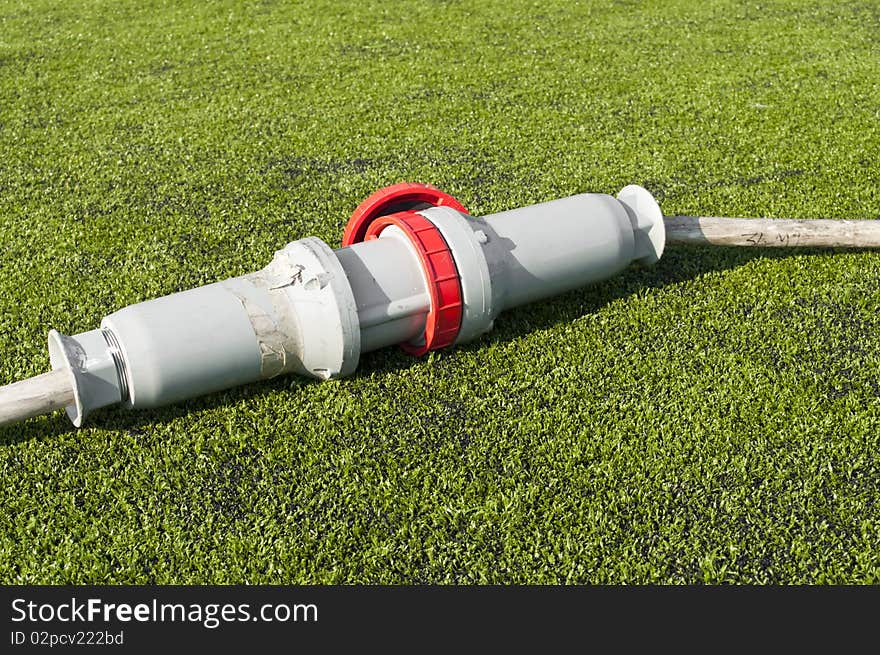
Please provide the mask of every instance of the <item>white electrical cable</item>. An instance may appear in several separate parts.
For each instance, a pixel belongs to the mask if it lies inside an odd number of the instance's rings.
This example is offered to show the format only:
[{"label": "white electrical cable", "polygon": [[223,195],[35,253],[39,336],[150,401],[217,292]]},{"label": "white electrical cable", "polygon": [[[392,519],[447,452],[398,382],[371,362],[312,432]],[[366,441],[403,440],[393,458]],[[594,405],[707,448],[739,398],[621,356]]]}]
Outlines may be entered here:
[{"label": "white electrical cable", "polygon": [[674,244],[718,245],[725,246],[874,248],[880,248],[880,220],[782,219],[764,219],[713,217],[674,216],[665,218],[667,243]]},{"label": "white electrical cable", "polygon": [[64,408],[74,402],[74,391],[69,370],[57,369],[50,372],[4,386],[0,388],[0,427]]}]

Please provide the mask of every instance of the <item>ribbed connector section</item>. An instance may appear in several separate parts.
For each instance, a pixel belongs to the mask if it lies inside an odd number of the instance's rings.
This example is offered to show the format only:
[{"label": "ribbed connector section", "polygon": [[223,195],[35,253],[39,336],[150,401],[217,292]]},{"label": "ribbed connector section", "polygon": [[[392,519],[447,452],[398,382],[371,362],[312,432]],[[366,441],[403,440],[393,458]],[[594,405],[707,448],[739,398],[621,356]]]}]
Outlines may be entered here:
[{"label": "ribbed connector section", "polygon": [[118,341],[114,333],[110,330],[102,327],[101,332],[106,342],[116,370],[121,398],[120,402],[128,402],[130,398],[127,371],[124,357]]}]

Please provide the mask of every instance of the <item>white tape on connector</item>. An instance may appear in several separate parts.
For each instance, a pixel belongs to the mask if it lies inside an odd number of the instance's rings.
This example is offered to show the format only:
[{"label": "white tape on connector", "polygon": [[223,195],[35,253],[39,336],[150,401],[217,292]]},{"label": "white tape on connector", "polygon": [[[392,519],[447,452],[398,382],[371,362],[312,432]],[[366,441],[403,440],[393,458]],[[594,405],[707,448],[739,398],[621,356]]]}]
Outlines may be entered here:
[{"label": "white tape on connector", "polygon": [[303,371],[301,359],[302,345],[295,314],[290,309],[290,303],[283,289],[289,285],[301,283],[303,266],[289,266],[278,256],[262,270],[237,278],[223,282],[223,286],[239,300],[247,314],[259,344],[261,361],[261,375],[265,380],[282,374]]},{"label": "white tape on connector", "polygon": [[223,282],[224,287],[240,301],[249,318],[260,348],[262,377],[268,378],[287,373],[298,373],[324,379],[348,375],[355,369],[360,353],[360,330],[355,301],[346,275],[332,250],[319,239],[312,237],[291,243],[276,253],[271,263],[260,271]]}]

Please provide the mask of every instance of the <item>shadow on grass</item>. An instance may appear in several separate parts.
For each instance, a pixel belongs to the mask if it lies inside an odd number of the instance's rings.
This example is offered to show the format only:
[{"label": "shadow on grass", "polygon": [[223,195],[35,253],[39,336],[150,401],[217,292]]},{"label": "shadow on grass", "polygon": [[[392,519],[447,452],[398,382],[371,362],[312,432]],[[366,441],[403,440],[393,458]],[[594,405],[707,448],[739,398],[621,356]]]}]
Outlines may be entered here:
[{"label": "shadow on grass", "polygon": [[[650,267],[634,267],[609,280],[544,301],[513,309],[499,318],[493,331],[471,343],[456,347],[467,350],[478,350],[490,342],[510,340],[537,330],[572,321],[596,311],[614,300],[627,297],[643,289],[657,289],[687,281],[708,273],[734,269],[757,259],[775,260],[792,256],[840,254],[858,252],[851,249],[708,247],[700,246],[673,246],[667,250],[660,262]],[[155,410],[128,411],[120,408],[99,411],[89,419],[91,424],[104,429],[125,431],[131,434],[140,434],[143,427],[169,422],[197,411],[235,404],[269,392],[291,388],[291,379],[288,375],[276,379],[255,383]],[[23,441],[68,433],[76,430],[61,412],[51,416],[0,429],[0,445],[8,445]],[[385,349],[363,355],[354,379],[411,367],[417,360],[392,349]],[[317,380],[298,378],[300,386],[319,384]]]}]

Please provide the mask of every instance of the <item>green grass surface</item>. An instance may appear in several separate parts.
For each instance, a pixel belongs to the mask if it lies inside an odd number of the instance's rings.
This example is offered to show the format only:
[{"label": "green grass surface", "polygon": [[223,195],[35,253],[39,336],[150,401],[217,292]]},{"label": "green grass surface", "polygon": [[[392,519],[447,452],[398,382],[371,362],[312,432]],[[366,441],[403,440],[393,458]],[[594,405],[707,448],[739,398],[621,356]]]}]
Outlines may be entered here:
[{"label": "green grass surface", "polygon": [[[472,344],[415,361],[393,348],[365,356],[355,377],[326,384],[282,377],[158,411],[102,410],[79,432],[58,414],[0,432],[0,581],[9,583],[674,582],[880,582],[880,252],[671,248],[660,264],[499,318],[495,331]],[[127,304],[261,268],[285,242],[313,234],[335,245],[351,210],[376,187],[407,179],[435,183],[480,215],[584,191],[615,193],[629,182],[645,184],[668,214],[870,218],[880,215],[880,6],[875,2],[548,2],[124,2],[60,3],[0,1],[0,384],[48,370],[45,333],[93,330],[104,315]]]}]

